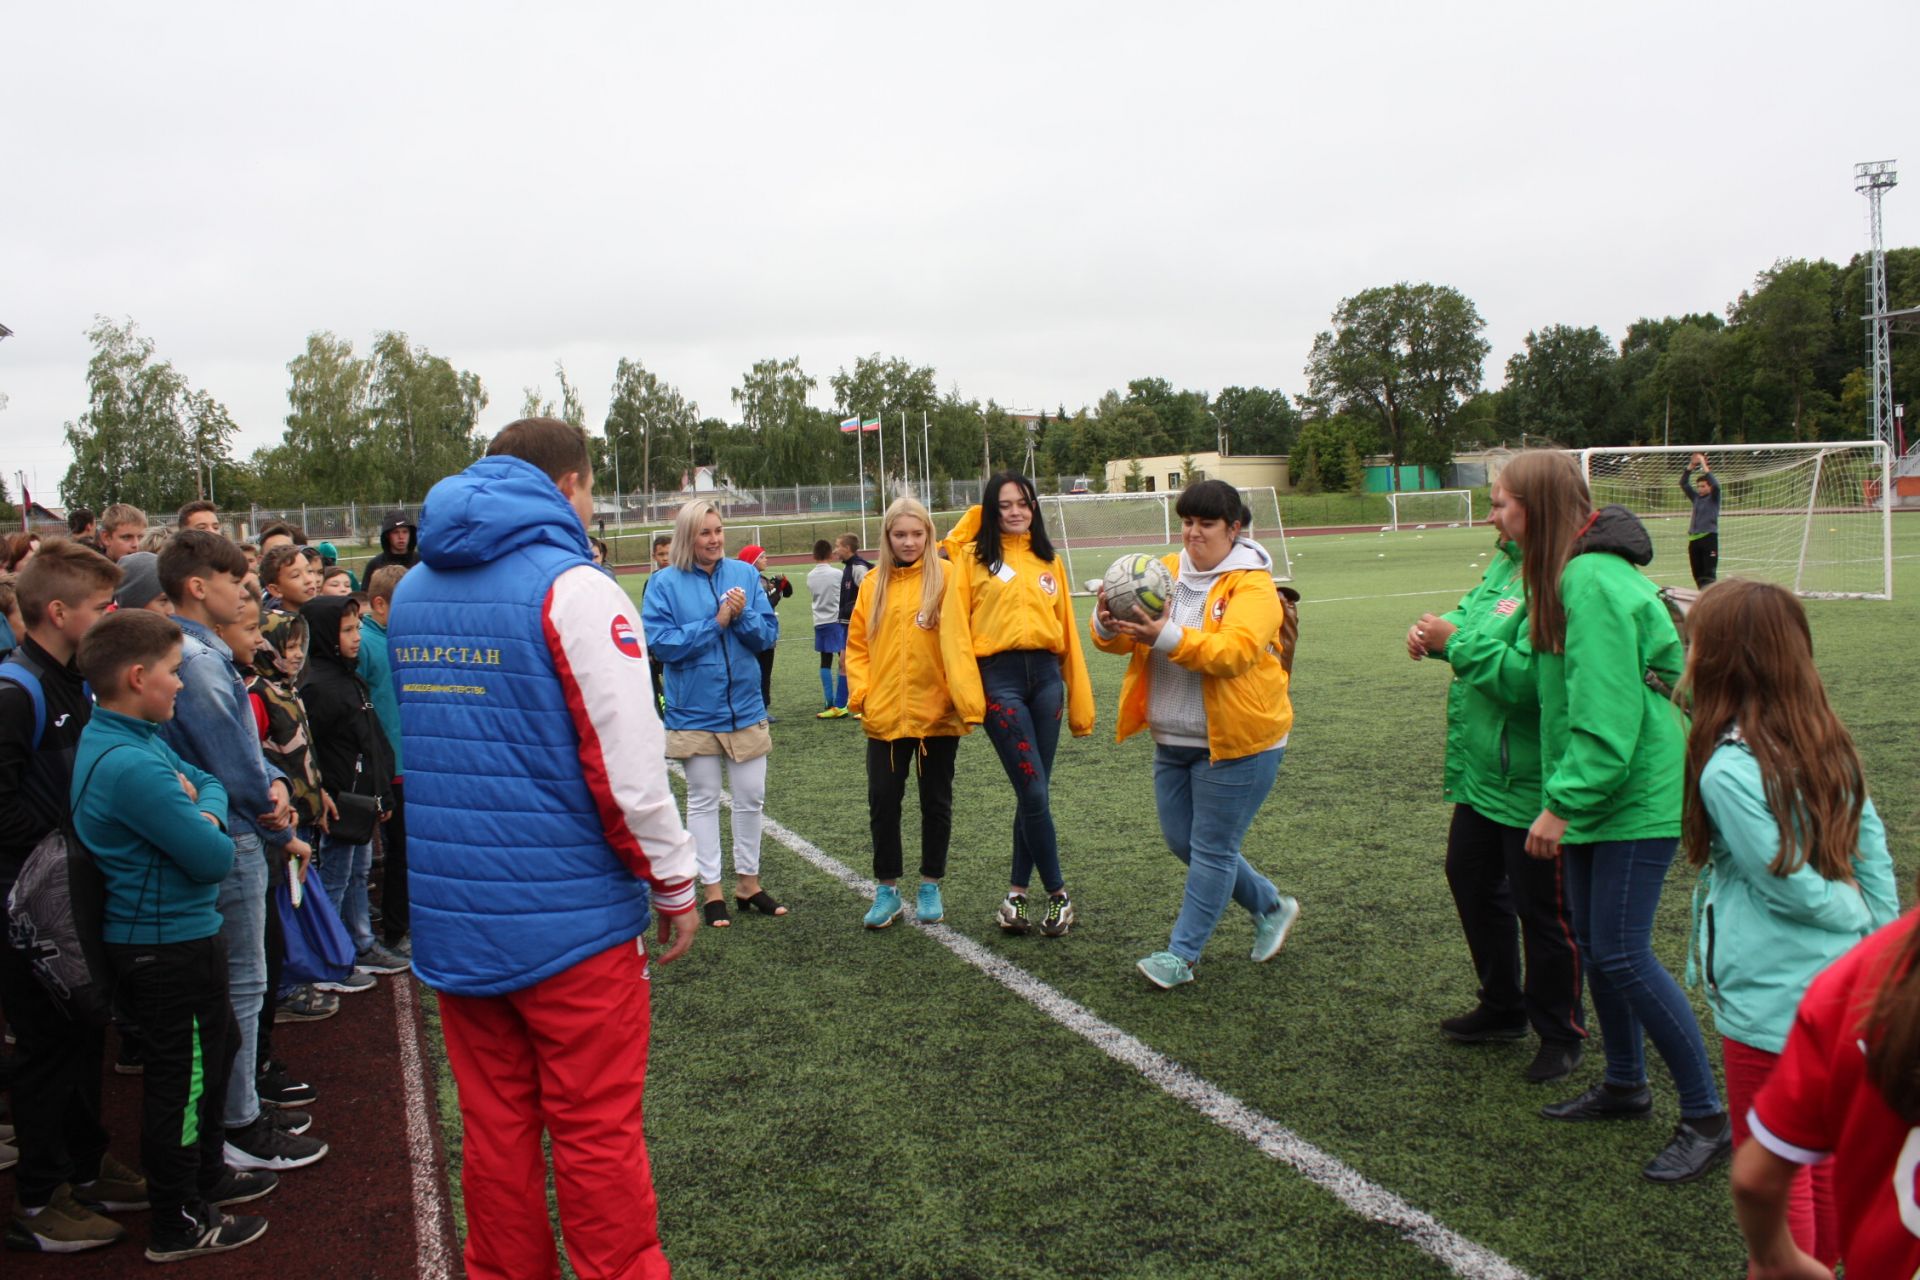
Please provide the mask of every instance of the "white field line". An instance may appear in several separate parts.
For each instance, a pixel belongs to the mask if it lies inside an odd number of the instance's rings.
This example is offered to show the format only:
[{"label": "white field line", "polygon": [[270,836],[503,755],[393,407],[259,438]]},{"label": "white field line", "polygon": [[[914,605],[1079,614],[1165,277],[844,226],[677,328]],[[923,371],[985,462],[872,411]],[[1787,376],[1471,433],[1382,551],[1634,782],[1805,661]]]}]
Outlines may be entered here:
[{"label": "white field line", "polygon": [[[1288,1165],[1364,1219],[1386,1226],[1466,1280],[1529,1280],[1527,1274],[1500,1255],[1465,1238],[1278,1123],[1133,1036],[1108,1023],[1056,989],[944,924],[923,925],[904,912],[902,917],[963,960],[1167,1093],[1246,1141],[1268,1157]],[[871,898],[876,885],[777,821],[763,817],[763,832],[863,898]],[[721,804],[731,807],[731,795],[723,790]],[[685,777],[677,762],[668,762],[675,774]]]},{"label": "white field line", "polygon": [[441,1190],[435,1167],[435,1151],[430,1124],[437,1113],[427,1089],[414,1013],[413,977],[402,973],[393,980],[395,1014],[406,1110],[407,1141],[416,1232],[416,1275],[424,1280],[448,1280],[453,1275],[445,1244],[446,1236]]},{"label": "white field line", "polygon": [[1456,587],[1407,592],[1312,599],[1303,598],[1300,602],[1301,607],[1328,603],[1420,597],[1438,595],[1459,597],[1472,589],[1472,583],[1462,587]]}]

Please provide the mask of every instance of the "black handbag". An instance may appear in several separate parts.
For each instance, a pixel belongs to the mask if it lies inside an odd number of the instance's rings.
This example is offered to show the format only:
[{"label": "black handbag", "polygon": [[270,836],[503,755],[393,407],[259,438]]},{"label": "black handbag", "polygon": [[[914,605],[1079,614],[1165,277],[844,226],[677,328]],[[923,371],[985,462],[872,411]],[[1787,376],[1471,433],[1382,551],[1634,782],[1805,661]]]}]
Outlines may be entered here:
[{"label": "black handbag", "polygon": [[[334,842],[355,845],[365,844],[371,841],[377,824],[380,810],[379,801],[375,796],[361,794],[355,790],[347,790],[334,797],[337,813],[327,833]],[[356,758],[354,786],[358,786],[364,766],[364,758]]]}]

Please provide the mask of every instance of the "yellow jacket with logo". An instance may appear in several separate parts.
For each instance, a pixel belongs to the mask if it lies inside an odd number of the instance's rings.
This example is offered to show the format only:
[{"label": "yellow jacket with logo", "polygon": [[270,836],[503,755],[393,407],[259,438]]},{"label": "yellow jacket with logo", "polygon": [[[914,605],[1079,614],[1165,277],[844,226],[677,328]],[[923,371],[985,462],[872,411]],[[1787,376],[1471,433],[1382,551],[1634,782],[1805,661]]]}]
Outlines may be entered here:
[{"label": "yellow jacket with logo", "polygon": [[1089,735],[1095,720],[1094,698],[1072,608],[1065,558],[1043,561],[1032,550],[1028,534],[1002,537],[1003,564],[993,573],[977,559],[970,531],[978,529],[979,508],[971,509],[942,545],[949,554],[955,617],[967,620],[965,628],[941,626],[941,641],[951,696],[963,720],[970,725],[983,722],[986,702],[976,660],[999,653],[1022,650],[1043,650],[1058,655],[1066,688],[1068,728],[1075,737]]},{"label": "yellow jacket with logo", "polygon": [[[1245,757],[1273,748],[1290,732],[1293,716],[1289,693],[1289,677],[1282,663],[1279,636],[1284,613],[1270,572],[1238,569],[1221,575],[1209,591],[1201,627],[1187,628],[1169,660],[1201,674],[1210,757],[1214,762]],[[1093,643],[1104,652],[1131,655],[1120,694],[1116,741],[1122,741],[1147,726],[1151,649],[1124,635],[1103,638],[1093,629]],[[1180,572],[1179,553],[1164,556],[1162,561],[1177,580]]]},{"label": "yellow jacket with logo", "polygon": [[[849,624],[845,659],[849,690],[848,710],[863,713],[866,736],[883,741],[965,735],[971,731],[956,710],[949,691],[940,632],[950,626],[964,631],[964,610],[955,606],[954,572],[946,573],[940,627],[930,631],[919,623],[923,586],[923,564],[893,568],[879,619],[873,618],[873,600],[886,569],[875,569],[863,577]],[[926,554],[938,554],[931,546]]]}]

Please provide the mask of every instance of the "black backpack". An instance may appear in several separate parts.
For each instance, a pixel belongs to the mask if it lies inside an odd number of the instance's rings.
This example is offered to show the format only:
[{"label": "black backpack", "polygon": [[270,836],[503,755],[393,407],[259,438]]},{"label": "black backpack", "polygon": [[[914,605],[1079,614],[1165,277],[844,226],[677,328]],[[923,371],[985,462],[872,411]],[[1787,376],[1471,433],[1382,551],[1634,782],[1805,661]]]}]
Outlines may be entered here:
[{"label": "black backpack", "polygon": [[[91,1027],[105,1027],[112,1011],[112,972],[106,957],[103,936],[106,889],[99,866],[78,836],[70,809],[65,819],[33,847],[6,902],[9,943],[27,959],[34,974],[55,1005],[71,1021]],[[99,763],[119,747],[113,747],[95,761],[78,793],[83,796]]]}]

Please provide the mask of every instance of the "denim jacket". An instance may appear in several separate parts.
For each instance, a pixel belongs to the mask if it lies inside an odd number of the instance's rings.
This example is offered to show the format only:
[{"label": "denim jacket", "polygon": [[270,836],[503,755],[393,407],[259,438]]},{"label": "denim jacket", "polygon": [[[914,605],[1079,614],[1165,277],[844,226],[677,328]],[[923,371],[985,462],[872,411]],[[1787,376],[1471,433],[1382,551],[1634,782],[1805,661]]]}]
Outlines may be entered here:
[{"label": "denim jacket", "polygon": [[271,847],[283,847],[293,836],[292,828],[269,832],[259,825],[258,816],[273,810],[272,782],[285,779],[285,774],[265,760],[247,692],[234,667],[230,648],[208,629],[191,619],[175,616],[184,633],[180,676],[183,686],[177,698],[174,717],[162,727],[162,734],[179,757],[219,779],[229,797],[228,831],[235,836],[256,835]]}]

